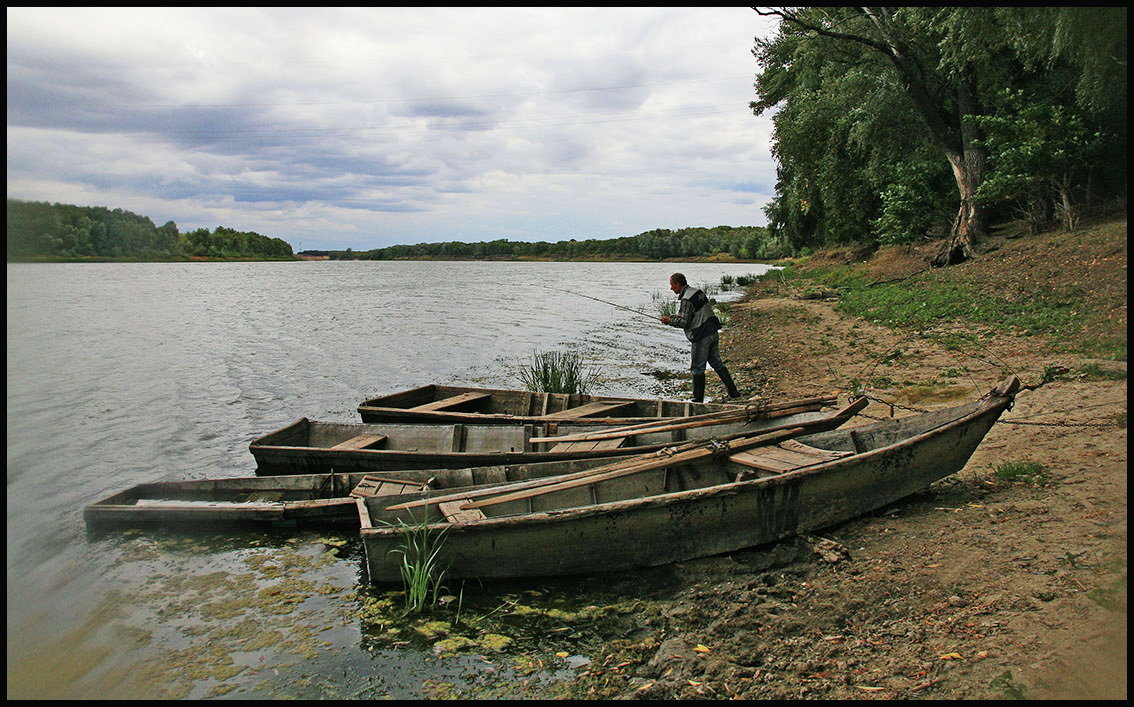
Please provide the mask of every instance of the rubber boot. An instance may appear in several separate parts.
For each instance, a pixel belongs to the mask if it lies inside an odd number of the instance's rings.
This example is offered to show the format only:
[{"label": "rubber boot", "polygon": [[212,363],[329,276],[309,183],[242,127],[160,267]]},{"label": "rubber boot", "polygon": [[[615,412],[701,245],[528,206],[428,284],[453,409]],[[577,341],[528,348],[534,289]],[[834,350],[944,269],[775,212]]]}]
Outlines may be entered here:
[{"label": "rubber boot", "polygon": [[726,388],[727,394],[730,399],[734,399],[740,397],[740,393],[737,388],[727,368],[722,365],[717,371],[720,378]]},{"label": "rubber boot", "polygon": [[693,390],[693,402],[699,403],[703,402],[706,381],[706,377],[704,373],[693,374],[692,378]]}]

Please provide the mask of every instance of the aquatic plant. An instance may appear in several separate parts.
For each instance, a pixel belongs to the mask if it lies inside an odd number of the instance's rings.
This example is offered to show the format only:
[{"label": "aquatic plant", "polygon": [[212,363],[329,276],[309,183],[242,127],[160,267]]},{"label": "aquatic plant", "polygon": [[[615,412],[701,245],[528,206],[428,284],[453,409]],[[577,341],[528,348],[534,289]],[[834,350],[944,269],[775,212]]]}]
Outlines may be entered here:
[{"label": "aquatic plant", "polygon": [[678,308],[678,300],[670,295],[670,293],[664,293],[656,290],[652,295],[652,304],[659,317],[676,315]]},{"label": "aquatic plant", "polygon": [[519,373],[521,381],[527,390],[535,392],[585,394],[598,379],[598,371],[585,365],[579,353],[566,351],[534,352],[527,367],[521,369]]},{"label": "aquatic plant", "polygon": [[449,526],[434,526],[426,520],[411,524],[399,519],[386,524],[400,531],[401,543],[389,553],[402,555],[400,572],[405,592],[406,613],[418,613],[437,604],[447,570],[439,563],[439,554],[444,541],[444,534]]}]

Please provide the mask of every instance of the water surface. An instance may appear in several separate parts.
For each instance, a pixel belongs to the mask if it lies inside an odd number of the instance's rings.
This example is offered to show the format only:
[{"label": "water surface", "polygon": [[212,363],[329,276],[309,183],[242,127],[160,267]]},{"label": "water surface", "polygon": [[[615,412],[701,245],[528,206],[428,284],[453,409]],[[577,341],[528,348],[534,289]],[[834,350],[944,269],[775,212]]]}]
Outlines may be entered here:
[{"label": "water surface", "polygon": [[396,649],[370,644],[358,621],[361,561],[354,546],[338,547],[316,532],[215,534],[206,537],[130,532],[95,538],[86,536],[81,507],[130,486],[151,481],[253,475],[255,464],[247,448],[250,440],[301,418],[357,422],[357,403],[374,396],[431,383],[519,388],[518,370],[535,351],[576,350],[602,372],[601,393],[642,397],[671,397],[675,392],[652,373],[685,371],[689,349],[680,331],[596,301],[556,290],[570,290],[631,307],[650,309],[653,292],[668,297],[667,275],[681,269],[693,284],[719,283],[722,276],[764,272],[766,266],[744,264],[353,262],[263,263],[7,264],[7,578],[8,696],[38,698],[288,697],[431,696],[428,686],[506,670],[482,657],[439,658],[412,647]]}]

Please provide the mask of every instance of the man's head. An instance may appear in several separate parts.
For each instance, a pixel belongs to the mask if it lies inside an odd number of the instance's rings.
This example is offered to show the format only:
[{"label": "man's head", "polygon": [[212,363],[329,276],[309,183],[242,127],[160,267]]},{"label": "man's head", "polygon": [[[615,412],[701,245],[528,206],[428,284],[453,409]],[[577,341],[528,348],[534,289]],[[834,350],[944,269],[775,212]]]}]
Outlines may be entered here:
[{"label": "man's head", "polygon": [[687,280],[683,273],[675,273],[670,276],[670,288],[675,294],[679,294],[687,284]]}]

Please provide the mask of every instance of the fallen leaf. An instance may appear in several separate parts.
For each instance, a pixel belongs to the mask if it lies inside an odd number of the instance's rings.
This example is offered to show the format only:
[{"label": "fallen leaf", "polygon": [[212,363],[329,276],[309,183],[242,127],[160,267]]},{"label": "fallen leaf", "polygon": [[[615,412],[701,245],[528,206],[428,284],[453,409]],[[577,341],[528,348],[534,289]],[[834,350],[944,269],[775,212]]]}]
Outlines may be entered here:
[{"label": "fallen leaf", "polygon": [[857,689],[865,691],[880,691],[886,689],[885,687],[871,686],[855,686]]},{"label": "fallen leaf", "polygon": [[570,655],[569,653],[564,651],[560,651],[555,653],[556,656],[561,658],[565,658],[569,656]]},{"label": "fallen leaf", "polygon": [[707,647],[702,644],[697,644],[693,650],[699,652],[703,653],[707,653],[711,651],[711,649]]},{"label": "fallen leaf", "polygon": [[949,660],[964,659],[959,653],[952,652],[954,653],[949,653],[939,656],[939,659],[944,660]]}]

